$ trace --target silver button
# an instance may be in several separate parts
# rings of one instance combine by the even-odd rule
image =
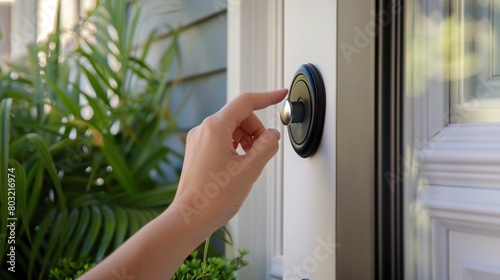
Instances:
[[[285,99],[280,105],[280,116],[281,120],[284,125],[288,125],[292,123],[301,123],[304,119],[304,111],[305,113],[304,105],[303,103],[299,101],[297,102],[293,102],[288,99]]]

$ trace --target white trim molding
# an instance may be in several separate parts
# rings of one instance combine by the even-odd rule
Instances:
[[[463,124],[457,124],[448,126],[432,138],[423,149],[419,150],[420,156],[420,177],[426,180],[428,185],[435,185],[476,188],[487,188],[500,190],[500,124],[485,124],[481,125]]]
[[[414,243],[411,249],[415,268],[414,273],[415,279],[450,279],[449,259],[450,245],[449,237],[451,232],[464,232],[484,236],[493,236],[500,237],[500,124],[484,124],[480,125],[465,124],[461,125],[449,125],[433,137],[418,151],[419,165],[418,183],[416,189],[415,200],[406,207],[411,211],[414,233]]]
[[[430,227],[423,227],[419,228],[419,238],[418,243],[421,248],[418,250],[425,252],[418,266],[418,279],[453,279],[449,274],[450,270],[448,266],[449,262],[450,242],[449,237],[451,232],[462,232],[474,234],[479,236],[491,236],[500,237],[500,193],[498,190],[461,188],[445,186],[428,185],[430,186],[424,186],[424,190],[419,196],[419,202],[425,210],[428,216],[426,220],[431,221]]]
[[[228,2],[227,10],[228,14],[228,44],[227,99],[231,100],[240,93],[273,90],[283,87],[283,0],[273,1],[260,0],[248,1],[237,0]],[[228,226],[234,242],[234,247],[228,246],[226,253],[229,257],[234,255],[237,249],[247,249],[251,252],[248,258],[249,266],[237,272],[238,279],[264,279],[275,280],[282,279],[283,269],[283,153],[281,148],[278,153],[267,165],[258,181],[254,184],[253,189],[239,213],[230,222]],[[283,136],[283,127],[280,123],[275,107],[257,113],[264,125],[278,129]]]

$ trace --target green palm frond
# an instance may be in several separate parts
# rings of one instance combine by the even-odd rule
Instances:
[[[172,29],[169,43],[157,66],[146,62],[152,46],[159,33],[153,29],[142,46],[137,43],[142,8],[138,6],[128,11],[126,0],[100,1],[74,29],[76,44],[73,49],[64,45],[61,39],[59,6],[56,12],[55,30],[43,43],[29,45],[26,57],[11,63],[6,72],[0,72],[0,181],[5,182],[7,167],[14,167],[16,171],[18,201],[16,213],[20,222],[16,230],[17,264],[25,279],[45,279],[51,267],[62,258],[77,260],[90,257],[97,262],[103,259],[143,226],[162,212],[174,200],[178,174],[171,179],[166,176],[152,177],[153,173],[164,174],[163,165],[169,165],[169,157],[183,157],[178,152],[162,143],[176,130],[175,116],[169,112],[169,102],[175,83],[169,83],[169,74],[178,56],[178,30]],[[0,234],[5,234],[6,207],[0,207],[1,225]],[[0,261],[5,255],[5,243],[0,241]],[[6,266],[2,260],[0,275],[2,279]],[[5,205],[6,197],[1,195],[1,204]]]
[[[8,161],[10,133],[9,129],[10,125],[10,115],[12,103],[12,99],[3,99],[0,104],[0,128],[1,132],[0,141],[0,182],[4,183],[8,181]],[[4,192],[0,197],[1,203],[0,216],[1,220],[0,225],[0,236],[6,236],[7,232],[7,219],[9,216],[8,209],[4,206],[8,204],[8,199]],[[0,256],[0,260],[3,260],[3,255],[5,243],[6,238],[2,238],[0,245],[0,253],[2,253],[2,256]]]

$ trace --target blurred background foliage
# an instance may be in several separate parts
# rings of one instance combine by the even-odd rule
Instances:
[[[26,56],[9,64],[0,74],[0,121],[2,130],[0,140],[0,179],[6,183],[7,167],[14,167],[16,179],[16,213],[18,220],[16,231],[16,279],[46,278],[50,268],[63,258],[75,261],[90,258],[97,263],[169,205],[175,194],[177,182],[164,172],[170,157],[182,158],[181,154],[165,145],[165,139],[177,130],[175,112],[169,111],[168,106],[175,82],[168,82],[172,66],[178,57],[177,30],[171,27],[171,39],[157,66],[148,65],[146,58],[157,33],[153,30],[139,49],[133,42],[137,36],[141,6],[133,1],[134,9],[130,9],[126,0],[101,1],[70,31],[61,31],[59,9],[54,31],[45,42],[31,45]],[[5,258],[8,243],[0,242],[1,264],[0,279],[12,279]],[[7,233],[7,198],[2,190],[0,213],[2,237]],[[62,40],[63,33],[73,39],[66,42]]]

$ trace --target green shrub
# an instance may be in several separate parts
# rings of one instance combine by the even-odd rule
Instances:
[[[244,259],[248,252],[247,250],[240,250],[239,254],[236,258],[229,260],[223,257],[209,257],[204,260],[198,257],[199,252],[197,251],[193,252],[190,256],[179,268],[171,280],[235,280],[234,272],[243,267],[247,266],[248,264]],[[91,269],[96,265],[88,259],[78,262],[65,258],[60,260],[59,260],[55,267],[50,269],[49,279],[62,280],[71,280],[75,279]]]
[[[67,258],[62,258],[64,259],[60,259],[55,267],[50,269],[49,275],[49,279],[64,280],[73,280],[82,275],[86,272],[93,268],[96,265],[89,260],[78,262],[73,261]]]
[[[226,259],[222,257],[210,257],[206,259],[206,262],[198,258],[198,251],[193,252],[190,258],[183,263],[171,280],[196,280],[200,279],[207,280],[235,280],[234,272],[243,267],[247,266],[249,264],[243,258],[248,254],[247,250],[239,250],[239,256],[231,260]]]

